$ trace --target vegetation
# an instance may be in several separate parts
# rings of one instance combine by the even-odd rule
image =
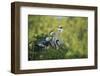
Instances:
[[[88,45],[87,43],[88,37],[87,33],[88,29],[88,18],[86,17],[78,17],[64,16],[60,17],[62,16],[52,16],[36,15],[29,15],[28,18],[28,60],[41,60],[58,59],[67,59],[82,58],[86,58],[88,55]],[[57,31],[57,28],[60,24],[63,28],[63,31],[61,35],[58,37],[64,42],[59,49],[56,49],[49,46],[48,48],[43,48],[43,49],[39,51],[39,50],[35,45],[40,41],[46,37],[49,37],[50,32],[53,31]]]

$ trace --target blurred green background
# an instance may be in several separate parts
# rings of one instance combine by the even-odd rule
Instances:
[[[28,15],[28,60],[41,60],[58,59],[70,59],[83,58],[87,58],[88,56],[88,42],[87,44],[88,36],[87,34],[88,30],[88,18],[86,17],[80,17],[64,16],[56,16],[40,15]],[[56,49],[49,47],[49,49],[45,49],[42,51],[37,51],[39,50],[35,49],[35,46],[39,40],[47,36],[49,36],[49,33],[52,31],[57,31],[57,28],[60,24],[63,28],[63,31],[61,35],[60,36],[61,39],[63,40],[64,44],[62,47],[63,48]]]

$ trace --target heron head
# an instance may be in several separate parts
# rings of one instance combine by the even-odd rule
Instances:
[[[58,27],[58,31],[61,32],[63,31],[63,27],[61,25]]]

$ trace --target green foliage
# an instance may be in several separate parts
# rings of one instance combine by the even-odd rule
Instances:
[[[65,16],[67,17],[63,16],[62,17],[58,16],[51,16],[35,15],[29,15],[28,18],[28,56],[29,60],[38,60],[55,59],[67,59],[82,58],[86,58],[88,55],[88,42],[87,44],[88,37],[87,33],[88,29],[88,18],[86,17],[77,17]],[[56,49],[49,47],[47,48],[49,49],[43,49],[43,51],[38,51],[38,49],[35,49],[35,45],[42,39],[48,36],[51,31],[57,31],[57,27],[60,25],[62,26],[64,30],[60,36],[59,36],[63,41],[64,43],[61,48],[57,49]]]

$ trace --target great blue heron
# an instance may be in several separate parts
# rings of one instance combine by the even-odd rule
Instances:
[[[60,36],[61,32],[63,32],[63,30],[62,26],[59,26],[57,29],[57,31],[54,31],[50,32],[49,36],[48,36],[44,38],[36,44],[36,45],[39,51],[40,50],[41,50],[45,48],[45,49],[49,46],[51,46],[53,48],[59,49],[59,48],[62,43],[62,41],[59,36]]]

